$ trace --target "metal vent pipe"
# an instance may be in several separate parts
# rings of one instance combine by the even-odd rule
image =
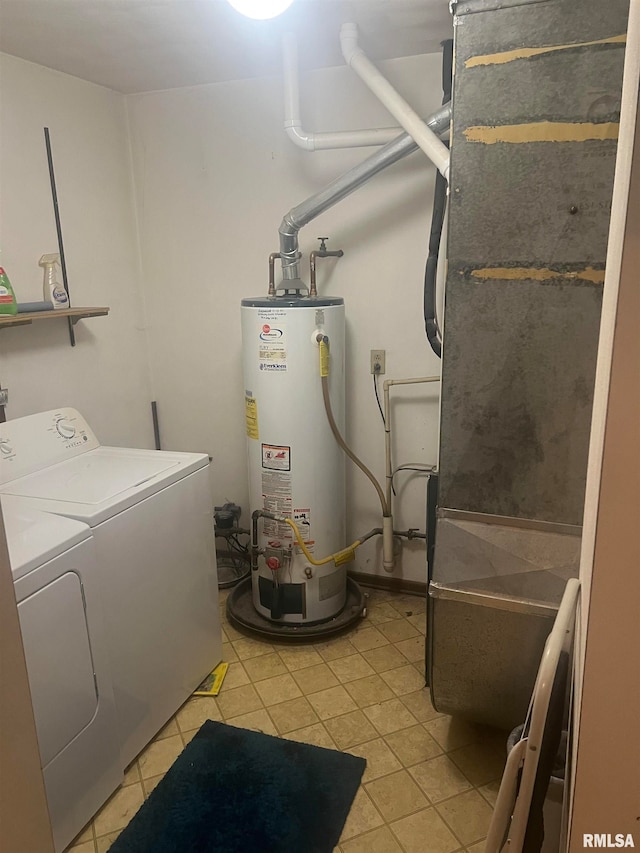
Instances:
[[[359,164],[336,179],[322,190],[300,204],[292,208],[284,217],[279,229],[280,252],[284,282],[293,282],[300,279],[299,262],[300,257],[298,237],[299,230],[326,210],[353,192],[378,173],[418,149],[418,145],[408,133],[403,133]],[[436,135],[440,136],[449,131],[451,112],[450,104],[446,104],[431,115],[425,123]]]

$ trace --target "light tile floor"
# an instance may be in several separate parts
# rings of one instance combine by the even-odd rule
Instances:
[[[121,786],[69,848],[69,853],[105,853],[204,721],[210,719],[362,756],[367,759],[367,768],[335,853],[481,853],[505,760],[505,734],[437,713],[424,686],[425,601],[422,597],[368,590],[367,617],[345,635],[303,646],[247,638],[227,622],[224,606],[226,594],[221,590],[221,615],[224,634],[223,659],[231,663],[218,698],[192,697],[164,727],[130,767]]]

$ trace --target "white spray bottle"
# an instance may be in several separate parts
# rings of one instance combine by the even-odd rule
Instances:
[[[52,303],[54,309],[69,308],[69,300],[65,289],[61,283],[57,280],[56,264],[60,264],[60,257],[58,253],[42,255],[38,264],[44,268],[43,297],[44,300]]]

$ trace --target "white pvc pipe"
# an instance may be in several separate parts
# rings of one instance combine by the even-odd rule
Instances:
[[[346,62],[360,77],[404,129],[413,139],[434,164],[444,177],[448,179],[449,165],[449,152],[447,148],[410,106],[395,90],[366,56],[358,44],[357,24],[347,23],[342,26],[340,35],[342,51]]]
[[[383,517],[383,569],[388,573],[392,573],[394,568],[393,537],[393,517],[390,515]]]
[[[392,482],[393,476],[391,456],[391,428],[390,387],[394,385],[408,385],[429,383],[440,381],[440,376],[432,376],[428,377],[420,377],[400,379],[388,379],[383,382],[383,410],[385,429],[385,460],[386,494],[387,506],[390,513],[392,512]]]
[[[314,133],[308,133],[302,129],[300,122],[285,120],[285,131],[290,140],[300,147],[306,150],[320,150],[380,146],[389,142],[396,138],[402,130],[398,128],[378,129],[355,131],[345,131]]]
[[[392,572],[394,567],[393,542],[392,484],[393,474],[391,456],[391,430],[390,387],[394,385],[409,385],[435,382],[440,380],[440,376],[420,377],[400,379],[388,379],[383,382],[383,410],[385,430],[385,464],[386,486],[386,499],[389,516],[383,518],[383,567],[385,571]]]
[[[301,123],[296,39],[294,33],[286,33],[283,37],[284,106],[285,115],[284,128],[291,141],[305,150],[315,150],[378,146],[386,144],[396,139],[401,132],[401,128],[395,127],[333,132],[311,133],[304,130]]]

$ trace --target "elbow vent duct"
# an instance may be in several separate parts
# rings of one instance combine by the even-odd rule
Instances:
[[[318,193],[291,209],[284,217],[279,229],[279,237],[284,285],[300,280],[299,262],[301,255],[299,249],[298,234],[300,229],[322,213],[353,192],[381,171],[417,150],[418,146],[408,133],[403,133],[359,164],[339,177]],[[427,124],[436,135],[442,135],[449,130],[451,111],[448,103],[429,117]]]

